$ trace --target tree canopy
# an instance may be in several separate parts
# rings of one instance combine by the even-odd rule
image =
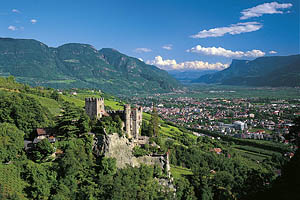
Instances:
[[[36,128],[49,126],[51,117],[49,110],[46,108],[41,106],[41,104],[34,99],[24,94],[20,93],[13,93],[0,96],[0,123],[5,122],[15,124],[16,127],[24,132],[26,137],[28,137],[33,133]]]
[[[0,162],[7,162],[15,160],[19,157],[22,150],[24,146],[24,132],[20,131],[15,125],[6,123],[2,123],[1,125],[0,123]]]

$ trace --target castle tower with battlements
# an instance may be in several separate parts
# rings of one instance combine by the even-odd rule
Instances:
[[[140,130],[142,125],[142,107],[135,106],[137,107],[133,108],[130,108],[132,107],[128,104],[124,105],[124,110],[114,111],[105,111],[104,102],[104,98],[86,98],[85,101],[85,110],[88,116],[92,119],[101,119],[104,114],[107,116],[108,115],[112,116],[119,115],[122,120],[123,120],[124,124],[124,129],[128,138],[132,138],[138,140],[140,134]]]
[[[130,138],[138,139],[138,138],[140,134],[140,130],[142,123],[142,107],[136,107],[132,109],[131,110],[131,106],[128,104],[127,103],[124,107],[124,108],[125,129],[126,133],[129,139]]]
[[[142,123],[142,107],[137,107],[133,109],[132,114],[132,134],[135,139],[138,139],[139,136]]]
[[[132,134],[130,133],[132,133],[131,128],[132,124],[131,117],[131,106],[129,104],[125,104],[127,105],[124,105],[124,117],[125,127],[125,131],[128,137],[128,138],[132,138]]]
[[[87,115],[92,119],[98,119],[102,118],[103,114],[105,113],[104,102],[104,98],[85,98],[85,110]]]

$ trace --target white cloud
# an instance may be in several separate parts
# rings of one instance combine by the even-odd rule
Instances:
[[[225,49],[221,47],[203,47],[200,45],[198,45],[188,50],[187,51],[187,52],[200,53],[206,55],[220,56],[229,57],[239,57],[237,58],[244,57],[260,57],[265,55],[265,52],[263,52],[260,50],[256,50],[256,49],[249,51],[244,52],[242,51],[234,51]]]
[[[147,61],[146,63],[149,64],[154,65],[162,69],[167,70],[222,70],[230,66],[228,65],[230,64],[224,64],[219,62],[215,63],[211,63],[200,61],[189,61],[178,63],[174,59],[170,60],[169,59],[165,60],[160,56],[156,56],[154,60]]]
[[[242,20],[254,17],[259,17],[263,15],[264,14],[273,14],[277,13],[282,14],[283,12],[284,11],[278,9],[285,9],[289,8],[293,6],[291,3],[285,3],[281,4],[276,2],[272,2],[270,3],[265,3],[251,8],[245,9],[241,12],[242,16],[239,18],[242,19]]]
[[[269,54],[276,54],[277,52],[273,50],[269,51]]]
[[[9,28],[8,29],[12,31],[14,31],[18,30],[16,26],[11,25],[7,27]]]
[[[20,13],[20,11],[16,9],[12,9],[12,12],[16,13]]]
[[[32,19],[29,21],[33,24],[37,23],[37,20],[36,19]]]
[[[190,36],[193,38],[199,38],[216,37],[220,37],[226,35],[224,34],[229,34],[234,35],[243,33],[256,31],[262,28],[263,25],[261,23],[257,22],[245,22],[247,23],[242,23],[232,24],[226,27],[220,27],[207,30],[203,30],[194,35]]]
[[[172,50],[172,46],[174,46],[172,44],[169,44],[162,46],[162,48],[168,50]]]
[[[140,53],[149,52],[153,51],[151,49],[147,48],[137,48],[133,51]]]

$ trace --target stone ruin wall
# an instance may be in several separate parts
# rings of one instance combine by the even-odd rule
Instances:
[[[104,98],[86,98],[85,101],[85,110],[88,116],[92,119],[97,118],[97,119],[101,119],[103,115],[107,114],[111,116],[114,116],[119,115],[122,121],[124,122],[125,130],[127,137],[130,138],[138,139],[139,136],[142,123],[142,107],[130,108],[132,107],[128,104],[124,105],[124,110],[120,110],[116,111],[111,110],[106,112],[105,110],[104,103]]]
[[[162,156],[147,156],[135,157],[132,152],[135,145],[134,142],[130,142],[126,137],[120,137],[117,133],[113,133],[115,134],[103,135],[99,138],[98,139],[98,145],[99,153],[105,157],[116,158],[117,166],[119,168],[123,168],[129,165],[133,167],[138,167],[142,164],[151,165],[159,165],[163,170],[166,166],[168,170],[169,168],[169,162],[166,156],[160,155]]]

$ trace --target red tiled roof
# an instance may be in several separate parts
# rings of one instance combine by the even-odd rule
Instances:
[[[217,153],[221,153],[222,151],[222,149],[220,148],[214,148],[214,151]]]
[[[39,128],[37,128],[37,135],[46,135],[46,133],[45,129]]]
[[[103,116],[109,117],[107,116],[111,116],[106,112],[105,113],[104,111]]]

